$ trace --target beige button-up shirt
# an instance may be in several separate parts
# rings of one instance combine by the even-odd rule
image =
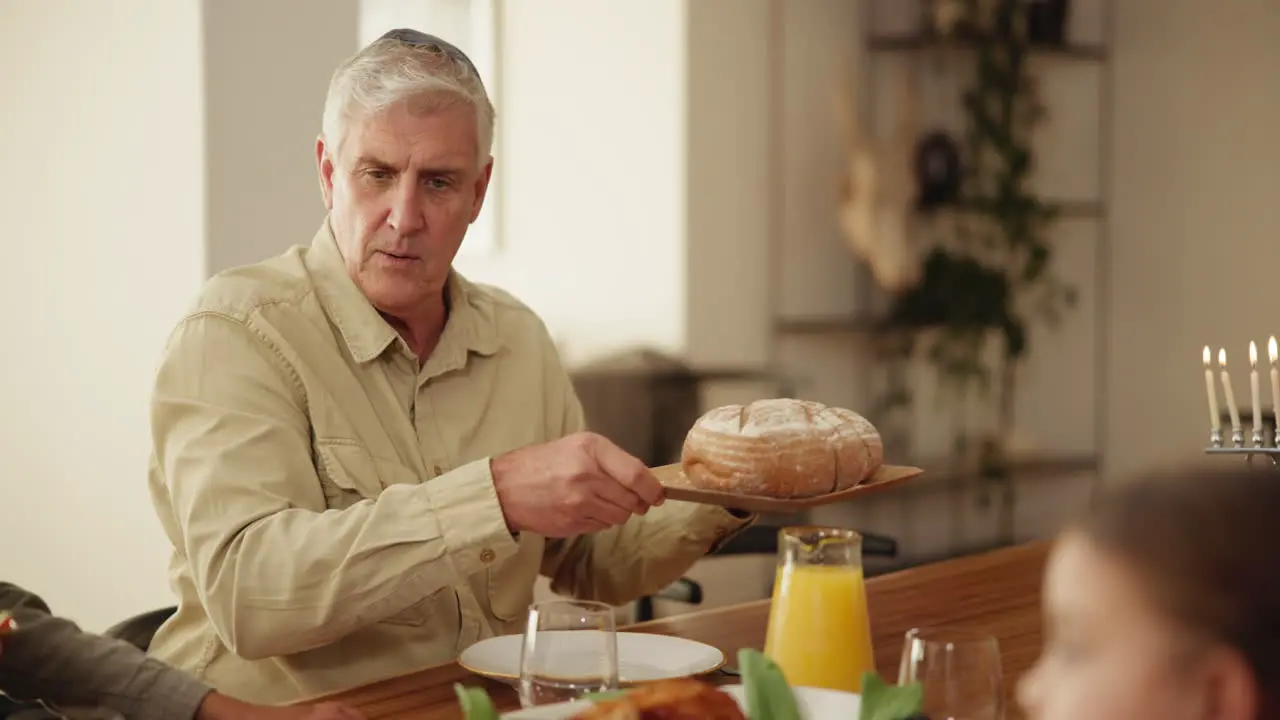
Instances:
[[[355,686],[448,660],[479,639],[522,630],[536,576],[547,575],[557,593],[616,604],[659,590],[746,522],[720,509],[671,501],[606,532],[563,540],[509,533],[493,487],[488,458],[517,447],[551,440],[584,428],[582,409],[542,321],[528,308],[502,291],[470,283],[455,272],[447,285],[452,310],[438,346],[422,365],[349,278],[327,222],[309,247],[214,277],[166,344],[152,403],[153,458],[148,479],[155,507],[172,546],[171,582],[178,596],[178,612],[157,632],[150,652],[236,697],[273,704]]]

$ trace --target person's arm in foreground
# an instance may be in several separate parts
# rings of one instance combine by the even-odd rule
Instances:
[[[141,650],[123,641],[86,633],[71,621],[52,615],[44,602],[37,596],[14,585],[0,582],[0,611],[10,614],[13,624],[0,631],[0,689],[17,699],[40,700],[61,707],[103,707],[119,713],[129,720],[362,720],[362,714],[335,704],[293,708],[273,708],[250,705],[212,691],[207,685],[184,673],[147,656]]]

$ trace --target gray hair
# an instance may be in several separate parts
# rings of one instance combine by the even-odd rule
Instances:
[[[492,151],[495,111],[481,80],[469,62],[431,45],[416,45],[385,37],[368,45],[338,67],[331,79],[322,118],[322,134],[331,160],[336,160],[352,121],[365,119],[399,103],[410,103],[416,112],[430,112],[459,102],[471,107],[477,120],[477,159],[481,166],[487,163]]]

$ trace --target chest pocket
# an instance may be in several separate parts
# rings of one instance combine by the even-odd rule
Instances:
[[[318,439],[315,444],[316,466],[327,507],[331,509],[344,509],[362,500],[377,498],[386,487],[395,484],[417,484],[422,481],[413,470],[396,461],[376,458],[362,445],[355,441],[346,439]]]
[[[320,439],[315,445],[317,471],[328,508],[341,510],[367,499],[376,499],[386,487],[395,484],[418,484],[421,480],[414,471],[395,461],[376,458],[358,442],[345,439]],[[459,601],[454,587],[443,587],[419,602],[382,622],[392,625],[419,627],[432,623],[444,622],[445,627],[456,628],[459,623]]]

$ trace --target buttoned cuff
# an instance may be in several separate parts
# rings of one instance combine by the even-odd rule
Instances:
[[[494,487],[489,458],[484,458],[467,464],[428,481],[425,485],[428,498],[437,517],[446,548],[458,574],[465,577],[482,571],[494,564],[512,556],[518,551],[518,544],[509,530]]]
[[[758,515],[750,514],[736,515],[728,510],[717,506],[704,505],[698,507],[695,523],[691,523],[691,533],[698,539],[710,543],[706,554],[713,554],[736,536],[756,522]]]

